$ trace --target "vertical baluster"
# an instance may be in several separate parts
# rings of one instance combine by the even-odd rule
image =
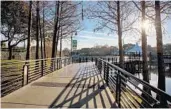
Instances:
[[[44,69],[43,64],[43,60],[45,59],[41,59],[41,76],[43,76],[43,70],[44,72],[43,67]]]
[[[118,98],[119,104],[118,105],[120,109],[121,107],[121,74],[120,76],[121,73],[119,71],[119,83],[118,87],[119,91],[118,89],[119,93],[118,91],[119,97]]]
[[[104,62],[104,75],[103,73],[104,77],[104,80],[106,80],[106,62]]]
[[[60,70],[62,67],[62,59],[60,57]]]
[[[97,67],[97,58],[95,58],[95,64]]]
[[[121,81],[120,72],[118,71],[115,73],[117,74],[116,85],[116,98],[115,98],[119,108],[121,108],[121,102],[120,104],[121,100]]]
[[[58,69],[60,69],[60,60],[62,59],[58,58]]]
[[[109,84],[109,65],[107,63],[107,65],[106,68],[107,66],[106,73],[106,84],[109,85],[108,82]]]
[[[59,59],[57,57],[57,71],[59,68]]]
[[[51,71],[53,71],[53,58],[51,58]]]
[[[22,86],[26,85],[27,83],[28,85],[28,66],[27,61],[23,67],[23,79]]]
[[[66,57],[64,60],[64,66],[66,66]]]

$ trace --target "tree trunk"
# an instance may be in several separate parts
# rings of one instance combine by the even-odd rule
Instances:
[[[55,56],[58,56],[58,48],[59,36],[59,30],[57,30],[57,34],[56,41],[55,52]]]
[[[46,49],[45,46],[46,48],[45,38],[45,34],[44,21],[44,1],[43,3],[43,38],[44,44],[43,42],[44,46],[44,58],[46,58]]]
[[[37,1],[37,5],[36,14],[37,14],[36,21],[37,25],[36,23],[36,59],[39,59],[39,1]]]
[[[143,66],[142,64],[143,68],[143,72],[142,74],[143,76],[143,80],[149,83],[149,76],[148,72],[147,57],[147,39],[145,29],[144,23],[145,21],[145,1],[141,1],[142,13],[142,22],[141,26],[142,24],[141,30],[142,28],[142,34],[141,32],[142,36],[142,56]],[[151,92],[147,89],[149,88],[143,87],[143,90],[149,93]],[[142,96],[146,97],[148,96],[144,95]]]
[[[41,46],[40,44],[41,48],[41,59],[43,59],[43,40],[42,33],[41,28],[42,30],[40,20],[40,12],[39,14],[39,23],[38,21],[39,25],[40,33],[41,42]],[[43,72],[44,72],[43,68],[44,64],[43,65],[43,60],[41,60],[41,76],[43,76]]]
[[[163,50],[162,35],[161,22],[160,7],[160,1],[155,1],[155,10],[156,14],[155,21],[155,25],[157,40],[157,49],[158,65],[158,88],[164,91],[165,91],[165,74],[164,65],[163,54]],[[161,105],[166,106],[167,103],[164,97],[162,96],[160,96]]]
[[[117,19],[118,33],[118,37],[119,41],[118,39],[119,45],[119,53],[120,59],[119,57],[120,67],[123,68],[123,63],[124,65],[123,60],[123,53],[122,40],[122,31],[120,17],[120,1],[117,1]]]
[[[72,34],[71,37],[71,48],[70,55],[72,58]]]
[[[40,35],[40,37],[41,41],[40,39],[41,43],[40,47],[41,49],[41,59],[43,59],[43,43],[42,30],[40,22],[40,13],[39,16],[39,25],[40,33],[39,31]]]
[[[62,29],[61,27],[61,31],[60,44],[60,57],[62,57]]]
[[[12,48],[9,44],[8,46],[9,52],[8,60],[11,60],[12,58]]]
[[[26,60],[29,60],[30,58],[30,50],[31,52],[30,47],[31,40],[30,37],[31,39],[30,34],[31,28],[30,30],[31,24],[31,15],[32,11],[31,13],[32,9],[32,1],[30,1],[29,11],[28,24],[28,36],[27,47]]]
[[[55,51],[57,44],[56,40],[57,42],[57,33],[58,29],[57,31],[58,21],[59,9],[59,5],[60,1],[56,1],[56,12],[55,19],[54,32],[53,37],[52,50],[52,58],[56,57],[55,54],[56,49]]]
[[[60,55],[58,56],[62,57],[62,25],[60,28]],[[60,17],[62,17],[62,3],[61,1],[60,12]],[[59,21],[60,23],[60,20]]]
[[[145,20],[145,1],[141,1],[142,11],[142,52],[143,66],[143,80],[149,83],[148,66],[147,63],[147,39],[145,29],[144,25],[143,27]]]

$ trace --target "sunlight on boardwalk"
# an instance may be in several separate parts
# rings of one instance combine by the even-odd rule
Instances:
[[[44,77],[43,77],[36,81],[6,96],[1,99],[2,107],[10,107],[8,108],[16,107],[25,108],[23,107],[31,108],[36,107],[34,108],[45,107],[68,107],[75,108],[73,107],[94,108],[106,108],[115,107],[115,104],[114,99],[111,93],[105,83],[102,79],[102,76],[98,73],[94,63],[83,63],[79,64],[76,64],[70,65],[58,71],[52,73]]]

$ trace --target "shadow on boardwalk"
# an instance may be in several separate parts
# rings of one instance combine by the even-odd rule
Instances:
[[[64,68],[58,71],[56,71],[41,78],[16,91],[2,98],[1,101],[2,108],[6,108],[4,107],[10,108],[14,107],[19,108],[41,108],[39,107],[50,108],[66,107],[71,108],[109,108],[116,107],[114,98],[112,94],[101,76],[95,66],[94,63],[89,62],[87,63],[75,64],[67,66]]]
[[[109,106],[115,108],[113,107],[117,107],[111,98],[111,95],[109,95],[109,91],[106,90],[107,87],[98,71],[97,70],[94,64],[92,65],[91,63],[91,67],[89,64],[88,66],[86,65],[78,70],[78,71],[71,81],[70,81],[52,103],[49,107],[49,108],[64,107],[65,107],[65,104],[70,104],[66,107],[73,108],[79,108],[84,106],[87,108],[92,107],[97,108],[100,102],[102,106],[102,108],[109,108]],[[58,101],[61,99],[59,98],[64,98],[62,102],[58,103]],[[92,104],[88,101],[93,100]],[[73,96],[69,97],[70,93]],[[65,91],[68,89],[69,87],[69,91]],[[105,98],[103,97],[107,97],[107,99]],[[76,101],[75,103],[75,99],[77,99]],[[98,95],[99,97],[99,98],[97,97]],[[102,93],[103,92],[105,93]]]

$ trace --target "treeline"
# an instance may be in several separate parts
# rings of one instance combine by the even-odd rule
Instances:
[[[27,43],[27,47],[26,60],[29,60],[31,56],[31,50],[32,42],[35,41],[35,55],[34,59],[45,58],[47,57],[46,50],[46,45],[47,40],[51,40],[51,57],[53,58],[57,56],[57,51],[61,51],[60,52],[59,56],[61,56],[62,48],[62,39],[70,37],[74,34],[80,29],[80,21],[82,18],[82,12],[80,7],[82,6],[82,2],[78,1],[24,1],[1,1],[1,31],[2,37],[1,44],[4,48],[6,42],[6,44],[8,49],[9,55],[8,59],[11,60],[12,58],[12,49],[16,48],[17,47],[19,43],[23,43],[25,40]],[[60,50],[57,50],[58,46],[60,46]],[[48,52],[49,54],[49,49]]]
[[[73,51],[76,52],[80,55],[83,56],[101,56],[112,55],[119,50],[117,46],[112,46],[104,45],[102,46],[97,46],[89,48],[83,48],[79,50]],[[148,55],[150,53],[154,56],[156,57],[157,55],[157,48],[155,47],[151,47],[149,44],[147,47],[147,51]],[[171,44],[164,44],[163,46],[163,50],[165,55],[171,55]],[[126,51],[129,49],[130,49],[136,44],[132,44],[130,43],[128,44],[124,44],[123,46],[123,50]]]

